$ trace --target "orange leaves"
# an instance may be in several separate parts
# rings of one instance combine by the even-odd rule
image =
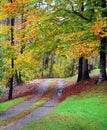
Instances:
[[[99,53],[97,52],[99,51],[97,47],[99,46],[99,43],[97,41],[89,42],[90,43],[83,41],[85,42],[83,42],[79,44],[80,43],[74,44],[73,44],[71,48],[71,52],[70,56],[71,58],[75,57],[75,58],[83,56],[83,57],[88,58],[91,54],[95,53]]]
[[[101,39],[105,37],[107,37],[107,17],[100,19],[100,21],[95,23],[95,25],[90,29],[93,33],[94,31],[95,36],[99,39]]]
[[[34,16],[29,16],[27,20],[30,22],[39,22],[44,20],[48,18],[46,17],[38,16],[36,15],[32,15]]]
[[[15,16],[16,16],[19,10],[17,2],[12,2],[14,3],[11,3],[2,7],[4,13],[9,15],[10,16],[14,17]]]
[[[24,4],[29,4],[27,3],[31,0],[16,0],[17,3]]]
[[[84,32],[82,30],[81,32],[79,31],[77,32],[72,32],[68,35],[67,33],[67,35],[62,37],[62,39],[63,39],[67,41],[75,41],[76,39],[76,42],[79,38],[80,40],[80,37],[84,35]]]
[[[2,6],[2,10],[4,13],[5,14],[9,15],[7,16],[15,17],[19,14],[17,13],[22,13],[20,12],[24,11],[25,6],[27,6],[29,1],[31,0],[15,0],[14,2],[10,3],[9,3],[6,5]]]

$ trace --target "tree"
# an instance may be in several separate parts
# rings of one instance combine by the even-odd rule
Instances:
[[[72,29],[70,33],[66,34],[69,35],[71,35],[72,32],[74,32],[78,34],[78,30],[80,32],[86,32],[90,27],[90,23],[93,19],[94,13],[94,8],[89,8],[91,5],[91,1],[80,0],[72,1],[71,1],[67,0],[69,1],[64,2],[66,1],[61,1],[59,2],[58,0],[57,5],[58,5],[56,13],[58,15],[62,15],[62,19],[59,19],[58,22],[60,22],[66,20],[66,17],[70,20],[72,24],[71,25]],[[78,70],[79,68],[78,74],[78,78],[77,80],[78,82],[82,80],[87,79],[89,78],[88,63],[88,59],[85,58],[83,53],[82,56],[80,52],[80,54],[79,65]],[[80,45],[82,42],[82,45],[90,39],[92,38],[90,38],[86,39],[86,38],[82,39],[80,36],[78,40],[77,37],[79,36],[75,35],[73,36],[76,36],[75,40],[76,42],[75,43],[79,42]],[[76,43],[75,45],[74,45],[76,50],[79,49]],[[75,41],[73,40],[71,38],[72,46],[71,44],[71,49],[74,43],[72,41]],[[87,48],[87,46],[83,46],[85,47],[81,49],[83,49]],[[77,55],[77,50],[75,54]],[[86,36],[87,37],[87,33]],[[90,41],[92,41],[91,39]],[[84,34],[85,36],[85,33]]]
[[[75,20],[78,16],[78,19],[80,26],[77,25],[77,28],[81,28],[81,30],[85,30],[90,28],[93,24],[95,21],[96,23],[97,17],[95,16],[100,16],[101,13],[103,17],[105,17],[107,13],[106,14],[106,9],[103,13],[102,10],[106,7],[106,0],[99,1],[101,0],[96,1],[92,0],[93,1],[89,0],[89,1],[82,0],[68,1],[70,0],[66,1],[70,4],[66,4],[68,5],[68,9],[66,5],[65,7],[64,9],[67,11],[65,12],[68,12],[72,14],[72,12],[75,16]],[[103,80],[107,79],[105,65],[106,67],[106,55],[105,53],[106,45],[103,44],[106,43],[106,39],[104,36],[102,40],[101,38],[100,60],[100,74],[101,72],[99,79],[99,80]],[[78,75],[78,80],[76,81],[80,81],[85,78],[89,78],[88,70],[88,66],[86,67],[83,65],[88,65],[87,62],[88,62],[87,59],[85,61],[84,57],[80,57],[79,62],[79,70],[80,68]],[[92,25],[90,27],[88,26],[84,28],[84,24],[85,26],[86,24],[88,25]],[[92,38],[91,36],[90,39]],[[103,9],[101,9],[102,7]],[[86,70],[83,70],[84,69]]]
[[[100,21],[95,23],[95,24],[91,29],[94,33],[97,38],[100,39],[100,53],[99,51],[100,55],[100,74],[99,78],[97,82],[99,83],[105,80],[107,80],[106,67],[106,55],[107,41],[107,32],[106,34],[107,30],[107,15],[106,4],[106,0],[102,0],[100,5],[101,9]]]
[[[2,22],[1,26],[4,27],[4,28],[0,30],[2,35],[2,41],[1,39],[2,47],[6,48],[5,49],[5,55],[4,62],[5,60],[5,65],[2,66],[6,66],[4,73],[5,73],[6,77],[6,83],[8,79],[9,93],[8,98],[9,100],[12,99],[12,95],[14,82],[14,76],[15,76],[17,71],[21,72],[20,71],[19,67],[17,65],[18,58],[21,59],[20,54],[22,54],[23,48],[24,45],[28,45],[27,46],[33,42],[33,40],[38,36],[34,37],[38,34],[38,30],[37,23],[35,23],[34,15],[35,16],[37,17],[37,10],[35,11],[33,6],[30,6],[34,4],[34,1],[32,0],[33,1],[26,0],[28,1],[16,0],[17,1],[9,0],[11,1],[6,1],[6,3],[2,3],[1,1],[2,7],[1,13],[5,17],[1,18],[1,21],[9,21],[8,24],[3,24],[6,22]],[[28,20],[26,21],[21,21],[21,23],[20,22],[20,16],[22,20],[22,15]],[[36,31],[35,36],[34,34],[35,30]],[[23,27],[26,26],[26,28]],[[7,33],[8,35],[5,34]],[[21,31],[20,29],[21,27]],[[19,53],[20,52],[22,53]],[[20,74],[19,75],[20,77]]]

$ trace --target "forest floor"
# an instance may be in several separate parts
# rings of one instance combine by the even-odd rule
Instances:
[[[93,76],[92,78],[86,81],[80,82],[81,83],[77,83],[74,81],[72,82],[65,79],[43,79],[35,80],[25,85],[15,87],[13,97],[16,98],[22,96],[26,96],[31,95],[26,100],[18,105],[16,105],[12,108],[11,108],[7,111],[0,114],[0,130],[18,130],[27,125],[33,121],[37,120],[53,112],[58,104],[60,103],[61,104],[65,99],[74,95],[79,95],[82,93],[89,93],[94,90],[96,90],[97,86],[95,85],[96,81],[98,78],[98,76]],[[7,94],[4,94],[1,98],[0,100],[3,101],[7,100]],[[100,91],[104,89],[104,91],[107,91],[107,88],[103,87],[99,89],[101,90]],[[35,103],[38,103],[39,105],[35,107]],[[31,130],[33,130],[32,127]],[[42,130],[44,129],[39,129]]]

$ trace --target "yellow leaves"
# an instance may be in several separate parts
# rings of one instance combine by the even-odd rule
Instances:
[[[10,26],[8,26],[10,25],[6,26],[2,24],[0,24],[0,34],[4,35],[9,34],[10,28]]]
[[[25,68],[27,69],[31,69],[35,67],[35,62],[36,62],[33,56],[34,56],[34,54],[33,50],[30,50],[28,54],[28,52],[24,52],[23,54],[19,54],[16,60],[15,61],[16,68],[21,71]]]
[[[39,16],[34,15],[36,16],[29,16],[27,20],[27,21],[32,22],[39,22],[48,18]]]
[[[107,37],[107,17],[103,18],[101,18],[99,22],[96,22],[94,26],[90,29],[93,33],[94,31],[95,36],[99,39],[101,39],[105,37]]]
[[[0,12],[0,21],[7,20],[5,19],[9,16],[3,12]]]
[[[81,32],[79,31],[77,32],[72,32],[69,34],[62,36],[62,39],[66,41],[72,41],[76,40],[76,42],[79,38],[80,40],[80,37],[84,35],[84,32],[82,30]]]
[[[98,41],[88,42],[90,43],[83,41],[85,42],[79,43],[77,43],[73,44],[71,48],[71,52],[70,57],[72,58],[76,57],[75,58],[83,56],[83,57],[87,58],[91,55],[99,52],[98,48],[99,44],[99,42]]]
[[[38,36],[40,32],[39,33],[39,28],[35,25],[30,24],[32,25],[29,24],[25,26],[27,27],[25,29],[17,30],[16,28],[15,33],[15,37],[14,35],[15,41],[20,42],[27,42],[28,44],[29,40],[36,38],[37,36],[38,38]]]
[[[24,4],[28,4],[28,2],[32,1],[30,0],[16,0],[17,3]]]
[[[31,10],[27,12],[26,13],[27,16],[39,16],[40,12],[40,9],[35,9],[37,10]]]
[[[26,13],[30,15],[27,17],[27,21],[30,22],[40,22],[48,19],[49,17],[50,16],[42,15],[40,13],[40,9],[36,9],[36,10],[28,12]]]

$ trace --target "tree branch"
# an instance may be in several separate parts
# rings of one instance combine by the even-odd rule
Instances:
[[[80,13],[74,10],[74,7],[72,5],[72,9],[73,13],[77,15],[83,19],[90,22],[91,20],[92,22],[92,18],[94,14],[94,9],[92,9],[90,18],[87,18]]]

